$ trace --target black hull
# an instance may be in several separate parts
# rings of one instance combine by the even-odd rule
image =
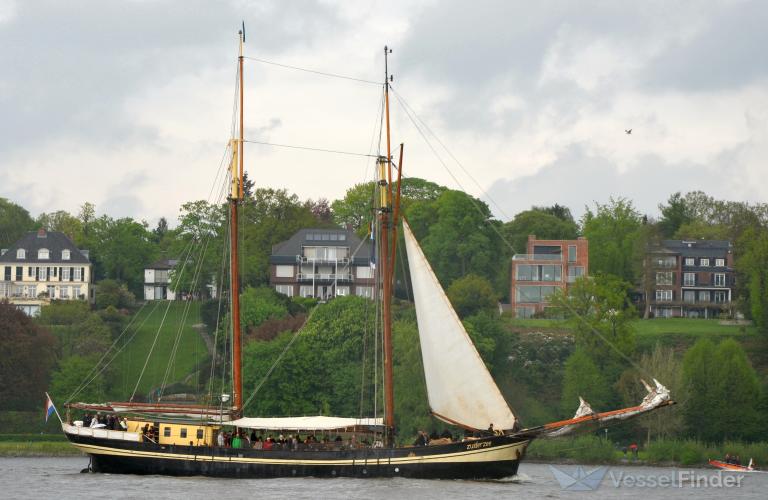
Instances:
[[[91,456],[91,471],[106,473],[246,478],[311,477],[344,477],[365,478],[400,477],[434,479],[498,479],[515,475],[528,443],[525,439],[497,436],[479,440],[445,445],[414,448],[368,449],[333,451],[272,451],[211,447],[165,446],[73,435],[67,435],[73,444]]]

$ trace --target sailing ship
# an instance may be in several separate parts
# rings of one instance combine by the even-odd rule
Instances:
[[[231,141],[232,151],[229,195],[232,363],[232,404],[222,412],[219,405],[189,405],[169,403],[114,402],[101,404],[69,403],[69,409],[107,412],[120,416],[124,426],[121,430],[90,427],[79,422],[62,421],[62,429],[71,443],[91,457],[89,469],[94,472],[259,478],[274,477],[386,477],[492,479],[514,476],[532,438],[552,437],[637,416],[672,403],[668,390],[656,381],[641,405],[605,413],[595,413],[583,399],[574,418],[527,429],[523,428],[497,386],[458,317],[409,226],[400,213],[400,182],[402,178],[402,144],[398,165],[394,165],[390,144],[388,50],[385,46],[385,79],[383,87],[386,116],[386,154],[377,160],[377,271],[381,279],[384,403],[384,417],[355,418],[324,416],[269,418],[243,416],[241,332],[239,305],[238,213],[243,197],[243,55],[244,31],[239,32],[239,136]],[[434,417],[471,432],[473,436],[460,441],[446,440],[421,446],[396,446],[391,325],[390,311],[393,292],[396,246],[401,226],[412,285],[429,406]],[[328,433],[370,436],[373,444],[363,445],[352,440],[306,447],[288,446],[263,449],[220,446],[217,438],[225,428],[287,433]],[[398,179],[393,181],[393,165]]]

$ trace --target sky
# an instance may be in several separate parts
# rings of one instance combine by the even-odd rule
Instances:
[[[246,56],[380,83],[384,74],[383,45],[392,47],[388,65],[393,75],[391,109],[393,147],[405,142],[404,175],[425,178],[485,199],[498,218],[505,221],[533,205],[566,204],[577,217],[589,206],[622,196],[631,199],[640,212],[653,216],[672,193],[702,190],[720,199],[766,202],[768,145],[768,1],[665,1],[373,0],[342,1],[326,0],[205,1],[201,0],[0,0],[0,195],[26,207],[33,215],[63,209],[75,214],[86,200],[95,204],[98,214],[147,220],[152,226],[162,216],[175,223],[182,202],[217,198],[223,154],[231,133],[236,73],[238,28],[246,22]],[[377,153],[381,85],[309,74],[249,59],[245,60],[245,139],[366,154]],[[286,188],[303,199],[340,198],[351,185],[373,179],[371,158],[246,144],[245,168],[258,187]],[[428,144],[405,112],[406,105],[421,122]]]

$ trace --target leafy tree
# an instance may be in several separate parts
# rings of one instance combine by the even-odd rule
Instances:
[[[106,400],[107,384],[111,373],[108,369],[94,378],[92,370],[98,360],[98,356],[94,355],[90,356],[72,355],[62,360],[57,369],[52,373],[50,394],[55,400],[66,401],[79,389],[82,383],[89,379],[93,379],[76,394],[75,399],[79,401],[100,402]]]
[[[25,233],[34,229],[35,225],[27,210],[20,206],[4,198],[0,198],[0,247],[7,248],[21,238]]]
[[[0,399],[4,410],[26,410],[40,408],[54,358],[55,339],[49,331],[35,324],[28,316],[6,301],[0,301],[0,353]]]
[[[482,276],[490,280],[499,279],[499,270],[505,260],[505,254],[498,250],[502,247],[499,235],[500,223],[492,218],[491,212],[486,204],[460,191],[446,190],[433,202],[416,202],[409,207],[407,213],[411,227],[438,278],[444,286],[450,285],[456,278],[472,273]]]
[[[747,306],[746,311],[763,333],[768,332],[768,230],[760,227],[755,227],[746,230],[739,242],[739,247],[741,248],[740,257],[736,260],[735,267],[744,282],[747,299]]]
[[[490,282],[484,278],[473,274],[469,274],[465,276],[457,279],[447,288],[446,293],[452,304],[454,309],[461,318],[473,315],[483,311],[493,311],[497,306],[497,298]]]
[[[86,242],[90,232],[91,223],[95,220],[95,207],[91,202],[86,202],[81,206],[77,217],[81,224],[83,235],[86,240]]]
[[[550,304],[567,319],[574,334],[577,348],[582,350],[598,367],[606,380],[615,381],[626,366],[627,360],[635,350],[635,335],[631,322],[635,315],[635,310],[628,298],[629,285],[615,277],[610,275],[599,275],[593,278],[580,278],[565,292],[558,290],[550,297]]]
[[[504,362],[505,350],[499,348],[505,341],[505,331],[503,325],[495,311],[484,310],[477,313],[464,319],[463,323],[469,336],[489,371],[493,371],[495,367]]]
[[[305,202],[305,205],[316,219],[315,225],[318,227],[335,227],[333,220],[333,215],[331,207],[327,199],[323,198],[320,198],[315,201],[310,199]]]
[[[595,212],[587,208],[582,220],[582,232],[589,241],[590,251],[590,272],[611,274],[629,282],[634,282],[635,274],[635,267],[632,260],[642,221],[641,217],[630,201],[624,198],[615,199],[611,198],[607,204],[596,203]]]
[[[156,228],[152,231],[153,235],[153,238],[156,243],[160,243],[169,231],[168,223],[166,217],[161,217],[158,221]]]
[[[36,224],[50,231],[56,231],[64,233],[67,236],[77,245],[83,243],[83,233],[82,222],[76,217],[63,210],[59,210],[51,213],[41,213],[36,220]]]
[[[96,289],[95,304],[97,309],[104,309],[111,307],[120,309],[132,307],[135,301],[134,295],[128,290],[127,286],[114,280],[107,279],[101,281],[96,284]]]
[[[578,232],[577,226],[570,216],[570,212],[567,208],[556,205],[552,207],[537,207],[518,213],[513,220],[504,224],[503,229],[505,237],[516,253],[526,253],[528,235],[535,235],[539,239],[576,239]]]
[[[563,416],[572,416],[579,405],[579,396],[583,398],[598,411],[605,408],[611,401],[610,386],[591,356],[583,349],[577,348],[571,356],[566,360],[561,403],[561,409]]]
[[[241,321],[243,327],[251,330],[259,326],[264,322],[270,319],[277,319],[282,318],[288,315],[288,309],[279,295],[276,291],[269,287],[262,287],[256,288],[248,287],[241,295]]]
[[[700,339],[686,352],[683,362],[683,379],[685,388],[686,400],[683,411],[686,425],[690,434],[706,441],[720,441],[726,439],[741,439],[753,437],[759,430],[759,419],[758,406],[760,399],[760,388],[756,373],[749,363],[741,346],[732,339],[725,340],[716,347],[712,342],[706,339]]]
[[[111,344],[111,331],[98,314],[92,313],[86,303],[79,301],[59,301],[43,308],[37,323],[53,332],[58,339],[58,347],[57,351],[59,360],[74,355],[94,355],[102,353]]]
[[[658,221],[659,229],[663,237],[668,238],[672,238],[683,225],[690,224],[693,220],[693,214],[680,192],[675,192],[668,200],[666,205],[660,204],[659,209],[663,217]]]

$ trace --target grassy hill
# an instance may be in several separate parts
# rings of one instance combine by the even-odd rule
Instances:
[[[170,366],[167,384],[182,383],[195,387],[199,384],[198,370],[209,358],[205,344],[193,325],[201,323],[199,302],[188,302],[175,301],[167,302],[149,303],[138,313],[129,331],[125,336],[125,340],[132,338],[113,363],[114,376],[118,377],[114,397],[126,398],[130,396],[151,350],[144,374],[138,387],[137,395],[146,395],[161,384],[167,370]],[[179,340],[175,355],[172,356],[173,346],[178,336]]]

